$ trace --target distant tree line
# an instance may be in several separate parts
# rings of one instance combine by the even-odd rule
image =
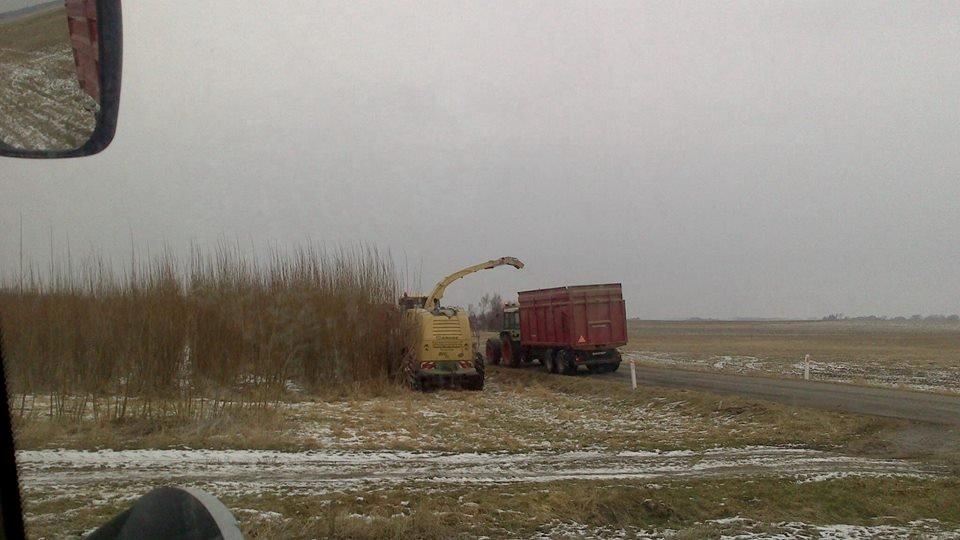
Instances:
[[[503,302],[501,296],[497,293],[489,293],[483,295],[480,300],[479,305],[470,304],[467,308],[472,330],[492,331],[500,329],[500,317],[502,316]]]
[[[908,317],[904,316],[898,316],[892,317],[872,315],[866,316],[849,317],[841,313],[835,313],[822,317],[822,321],[883,321],[904,322],[927,323],[941,324],[944,323],[955,323],[960,322],[960,315],[955,314],[947,315],[941,314],[925,315],[915,314]]]

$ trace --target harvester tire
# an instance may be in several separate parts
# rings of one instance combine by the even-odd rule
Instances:
[[[486,359],[493,365],[499,365],[501,360],[501,343],[499,339],[495,338],[491,338],[487,340],[485,349],[486,351]]]
[[[477,352],[474,362],[474,367],[478,375],[478,377],[474,384],[470,388],[471,390],[482,391],[484,387],[485,379],[485,372],[484,359],[482,355]]]
[[[415,360],[411,354],[404,352],[403,355],[403,369],[405,381],[409,388],[414,391],[423,391],[423,384],[414,366],[414,362]]]

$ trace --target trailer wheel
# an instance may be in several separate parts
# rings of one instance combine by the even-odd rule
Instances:
[[[496,338],[491,338],[487,340],[485,349],[486,351],[486,359],[493,365],[499,365],[501,360],[501,342]]]
[[[611,358],[615,361],[607,365],[606,370],[608,372],[616,372],[620,366],[621,361],[622,357],[619,350],[614,349],[611,354]]]
[[[564,349],[558,352],[556,362],[558,365],[559,372],[566,375],[574,375],[577,371],[577,367],[575,361],[575,356],[570,350]]]
[[[552,349],[547,349],[543,354],[542,364],[546,373],[557,373],[557,367],[554,352]]]

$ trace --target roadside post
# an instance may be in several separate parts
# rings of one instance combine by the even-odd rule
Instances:
[[[804,379],[809,381],[810,377],[810,355],[806,353],[805,357],[804,368]]]
[[[629,362],[630,363],[631,375],[632,385],[632,389],[636,391],[637,385],[637,380],[636,373],[635,360],[631,358]]]

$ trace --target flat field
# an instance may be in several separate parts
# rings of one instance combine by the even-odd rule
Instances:
[[[647,321],[631,320],[628,324],[630,343],[623,349],[625,357],[654,365],[668,365],[690,369],[717,370],[747,374],[797,377],[803,376],[805,355],[809,354],[811,378],[885,386],[892,386],[939,392],[960,392],[960,325],[929,325],[916,323],[831,321]]]
[[[327,398],[292,390],[283,402],[266,409],[228,409],[218,417],[193,420],[109,422],[48,419],[41,395],[26,400],[38,406],[16,423],[23,488],[32,536],[53,537],[86,532],[156,485],[194,485],[217,494],[236,514],[249,537],[452,538],[718,537],[723,534],[859,535],[960,535],[957,505],[942,505],[943,500],[960,500],[958,433],[904,422],[803,409],[691,391],[645,388],[633,392],[621,380],[547,375],[536,369],[491,368],[484,392],[444,391],[417,395],[398,387],[371,394]],[[933,434],[944,444],[913,447],[909,442]]]

